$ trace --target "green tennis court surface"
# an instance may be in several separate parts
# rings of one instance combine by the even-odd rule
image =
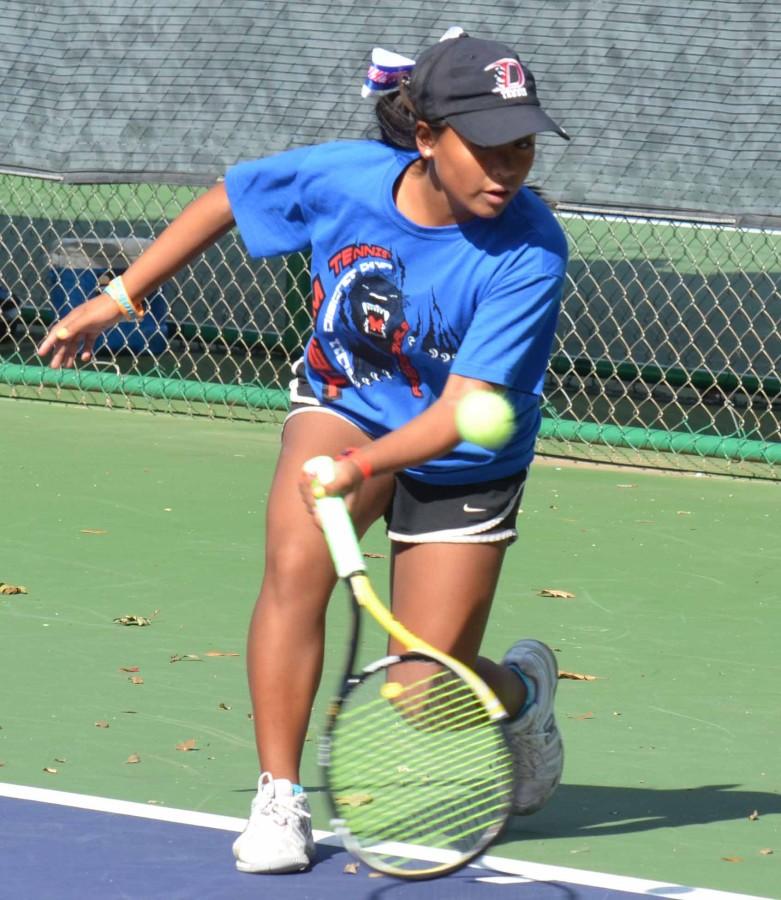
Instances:
[[[545,811],[514,823],[491,852],[505,857],[776,898],[781,897],[781,695],[779,573],[781,569],[781,488],[775,483],[654,474],[544,462],[533,470],[521,519],[521,539],[509,554],[485,650],[497,655],[522,634],[539,637],[555,647],[561,670],[595,680],[561,679],[558,709],[567,752],[563,786]],[[244,633],[261,573],[264,503],[278,441],[277,428],[2,399],[0,582],[26,587],[27,594],[0,595],[0,764],[0,782],[243,817],[254,791],[256,767],[244,673]],[[305,781],[313,799],[316,828],[329,828],[314,753],[324,706],[342,662],[345,602],[340,594],[331,607],[327,670],[307,746]],[[379,556],[387,551],[382,530],[374,529],[364,549]],[[386,583],[387,559],[371,558],[371,575],[380,587]],[[367,629],[366,659],[382,652],[382,638]]]

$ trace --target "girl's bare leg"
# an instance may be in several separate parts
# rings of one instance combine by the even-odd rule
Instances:
[[[362,446],[369,440],[360,430],[342,418],[322,412],[311,411],[292,416],[284,428],[281,451],[268,500],[266,531],[265,571],[260,592],[251,621],[248,642],[248,677],[253,706],[256,741],[261,768],[276,777],[298,782],[301,754],[314,698],[320,680],[323,658],[325,610],[336,579],[322,533],[299,496],[298,479],[304,462],[317,454],[336,455],[347,446]],[[392,489],[391,476],[372,478],[349,499],[357,529],[360,534],[385,511]]]
[[[513,813],[527,815],[541,809],[553,794],[561,779],[563,764],[563,746],[553,711],[557,681],[557,666],[552,651],[539,641],[529,640],[516,641],[508,653],[519,673],[524,672],[525,682],[509,667],[477,656],[497,582],[505,546],[501,544],[395,544],[393,597],[395,613],[412,631],[474,668],[490,684],[511,717],[506,732],[516,767],[512,803]],[[534,685],[535,695],[525,714],[519,716],[527,698],[526,682]]]
[[[505,667],[479,656],[479,650],[488,618],[507,543],[433,543],[405,544],[396,542],[393,549],[392,592],[394,613],[412,632],[475,669],[493,689],[511,716],[520,710],[525,699],[525,691],[518,677]],[[390,652],[399,652],[401,648],[391,641]]]

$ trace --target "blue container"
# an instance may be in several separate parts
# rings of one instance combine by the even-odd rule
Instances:
[[[80,239],[65,238],[50,254],[49,280],[50,284],[50,300],[60,318],[88,299],[98,294],[101,287],[113,278],[122,274],[128,266],[148,245],[150,241],[134,238]],[[161,353],[168,347],[168,304],[161,289],[146,299],[146,314],[139,323],[122,322],[105,332],[95,341],[95,352],[104,347],[114,352],[129,350],[135,353],[149,352],[156,355]]]

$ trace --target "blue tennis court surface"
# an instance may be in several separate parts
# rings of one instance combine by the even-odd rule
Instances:
[[[82,900],[93,897],[102,900],[192,900],[198,898],[273,900],[459,900],[634,900],[642,896],[713,900],[739,896],[716,891],[661,884],[488,857],[485,866],[471,866],[444,879],[416,883],[375,876],[363,865],[351,873],[353,860],[327,833],[318,833],[318,857],[315,866],[307,873],[271,876],[256,876],[237,873],[233,866],[231,843],[243,823],[239,819],[5,784],[0,786],[0,897],[16,900]]]

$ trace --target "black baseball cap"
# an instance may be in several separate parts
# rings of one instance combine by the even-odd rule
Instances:
[[[568,133],[543,111],[537,95],[534,76],[512,48],[499,42],[462,35],[444,40],[423,52],[417,61],[409,83],[409,92],[420,117],[431,124],[448,124],[460,135],[478,146],[489,147],[510,143],[530,134],[552,131],[569,141]]]

